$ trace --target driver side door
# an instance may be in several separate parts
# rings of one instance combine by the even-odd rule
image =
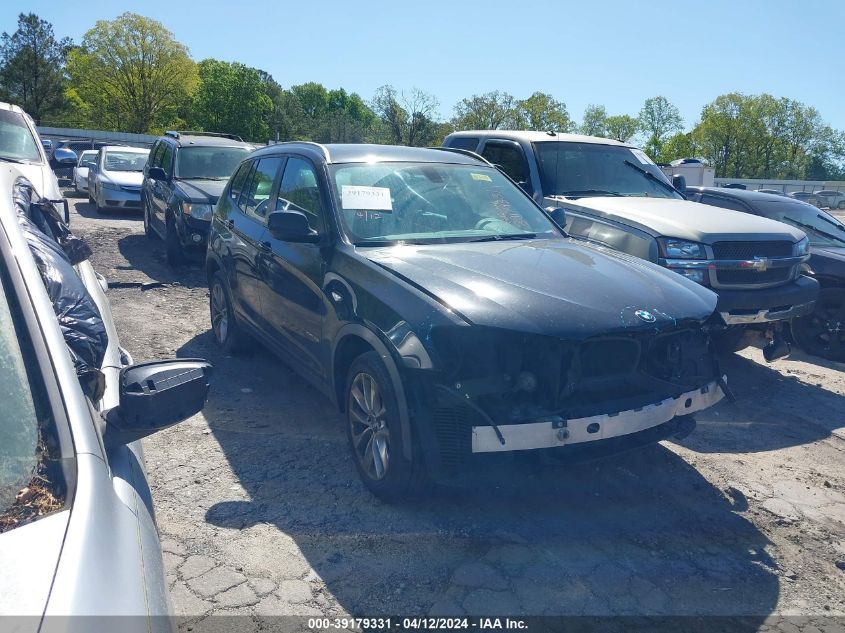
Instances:
[[[268,230],[264,238],[262,262],[260,272],[264,286],[262,294],[262,311],[277,340],[282,340],[285,348],[279,351],[289,356],[320,380],[326,377],[321,351],[323,322],[326,312],[325,298],[322,289],[326,267],[321,244],[285,242],[274,238]],[[329,208],[327,196],[314,165],[302,156],[288,156],[275,198],[269,210],[299,211],[307,217],[311,227],[321,235],[326,235],[326,214]]]

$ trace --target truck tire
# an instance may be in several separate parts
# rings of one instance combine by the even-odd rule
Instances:
[[[840,362],[845,362],[845,288],[829,288],[821,288],[813,313],[793,319],[791,326],[793,338],[799,347],[808,354]]]
[[[738,352],[750,346],[746,336],[747,332],[746,327],[740,326],[732,326],[713,337],[713,342],[714,348],[717,354],[726,355]]]

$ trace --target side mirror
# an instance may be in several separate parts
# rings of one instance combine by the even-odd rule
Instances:
[[[681,193],[685,194],[687,186],[685,177],[680,174],[674,174],[672,177],[672,183],[673,187]]]
[[[165,181],[168,179],[167,175],[164,170],[160,167],[149,167],[148,169],[147,176],[149,179]]]
[[[303,213],[296,211],[276,211],[268,214],[268,229],[274,238],[282,241],[293,242],[297,242],[314,243],[319,241],[320,237],[316,231],[310,227],[307,217]]]
[[[121,370],[119,382],[120,386],[119,405],[105,413],[106,421],[104,440],[107,446],[114,447],[132,442],[175,424],[202,410],[207,396],[212,365],[201,359],[176,359],[135,364]]]
[[[550,207],[546,209],[546,211],[553,222],[557,225],[562,229],[566,228],[565,227],[566,221],[566,216],[565,209],[561,207]]]

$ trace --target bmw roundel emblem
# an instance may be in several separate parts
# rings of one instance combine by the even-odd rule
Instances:
[[[656,317],[650,312],[645,310],[637,310],[635,313],[636,316],[643,321],[648,323],[652,323],[656,321]]]

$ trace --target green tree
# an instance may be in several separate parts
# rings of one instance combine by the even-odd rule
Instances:
[[[90,124],[95,127],[141,133],[159,132],[165,128],[178,123],[178,111],[186,106],[197,83],[197,70],[184,45],[176,41],[172,33],[159,22],[127,11],[113,21],[97,21],[94,27],[85,34],[80,47],[69,52],[67,67],[71,85],[90,111]]]
[[[535,92],[529,98],[517,101],[514,110],[515,128],[542,131],[552,131],[562,133],[571,131],[573,124],[564,102],[555,100],[551,95],[541,92]]]
[[[231,63],[213,59],[205,59],[198,64],[199,84],[195,92],[189,118],[190,127],[212,132],[231,133],[253,141],[266,141],[270,133],[267,123],[267,119],[273,110],[273,104],[266,90],[266,85],[259,71],[236,62]]]
[[[622,114],[624,115],[616,115],[608,116],[605,120],[605,128],[604,132],[606,137],[625,142],[629,142],[632,137],[639,131],[640,127],[639,120],[633,116]]]
[[[68,52],[72,45],[70,38],[56,39],[51,24],[33,13],[25,14],[21,13],[18,18],[17,29],[12,35],[4,32],[0,41],[0,98],[20,106],[39,123],[59,113],[65,106],[64,69]]]
[[[607,113],[605,107],[600,105],[591,104],[586,107],[581,124],[578,129],[581,134],[593,136],[605,136],[607,125]]]
[[[517,102],[513,96],[507,93],[499,91],[494,91],[464,99],[454,106],[453,127],[457,130],[487,130],[511,128],[518,127]]]
[[[427,146],[433,143],[440,131],[439,125],[435,118],[438,105],[436,97],[415,88],[408,93],[400,92],[390,85],[384,85],[377,90],[370,105],[378,119],[376,139],[390,143],[414,146]]]
[[[678,108],[672,104],[664,96],[657,96],[646,100],[639,114],[639,121],[641,130],[647,138],[644,150],[656,159],[660,159],[662,146],[670,136],[682,130],[683,122]]]
[[[699,153],[699,148],[696,142],[695,137],[692,133],[688,133],[678,132],[669,138],[663,145],[661,155],[661,160],[667,163],[677,159],[696,157]]]

